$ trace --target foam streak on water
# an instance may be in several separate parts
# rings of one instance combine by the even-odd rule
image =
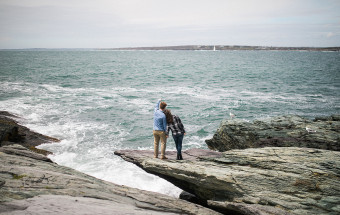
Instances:
[[[205,52],[177,51],[170,52],[78,51],[0,51],[0,109],[9,111],[22,117],[21,123],[38,132],[61,139],[61,143],[45,144],[40,147],[55,153],[51,157],[57,164],[68,166],[99,178],[116,183],[175,196],[181,191],[169,183],[144,171],[114,155],[114,150],[125,149],[153,149],[152,123],[153,107],[158,98],[165,99],[173,113],[179,115],[184,123],[188,134],[184,139],[183,149],[196,148],[207,148],[204,140],[212,137],[221,120],[229,117],[229,112],[236,113],[236,117],[247,120],[285,114],[296,114],[310,118],[319,115],[327,115],[339,113],[340,107],[340,53],[306,52],[275,52],[263,51]],[[176,150],[171,137],[168,142],[167,150]]]

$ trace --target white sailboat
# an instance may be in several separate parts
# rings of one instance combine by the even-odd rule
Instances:
[[[216,51],[216,48],[214,44],[213,51]]]

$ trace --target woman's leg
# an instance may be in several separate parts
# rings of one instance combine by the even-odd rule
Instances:
[[[182,160],[183,160],[181,152],[182,148],[182,142],[184,137],[183,133],[182,135],[178,135],[178,147],[177,151],[179,155],[179,159]]]
[[[180,159],[179,155],[178,146],[179,148],[178,141],[179,143],[178,139],[178,135],[173,135],[173,138],[176,146],[177,154],[177,160],[179,160]]]

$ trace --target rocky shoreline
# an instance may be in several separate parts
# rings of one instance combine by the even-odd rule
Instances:
[[[14,116],[0,111],[1,144],[0,151],[1,168],[0,175],[0,211],[4,214],[131,214],[219,214],[254,215],[285,214],[340,214],[340,152],[339,148],[340,132],[340,117],[336,115],[309,120],[296,116],[285,116],[247,122],[233,119],[223,121],[212,139],[205,141],[210,149],[191,149],[183,152],[184,161],[177,161],[175,152],[167,152],[168,160],[154,159],[152,150],[119,150],[114,153],[127,161],[135,164],[149,173],[162,177],[187,192],[181,196],[189,201],[174,198],[161,194],[118,185],[95,178],[69,168],[57,165],[44,155],[49,152],[32,149],[38,144],[59,140],[32,132],[17,123]]]
[[[208,51],[221,51],[240,50],[245,51],[243,50],[250,51],[321,51],[336,52],[340,51],[340,47],[283,47],[261,46],[251,46],[229,45],[184,45],[182,46],[170,46],[148,47],[135,47],[117,48],[99,49],[102,50],[168,50],[181,51],[185,50],[186,51],[203,51],[201,50]]]
[[[20,214],[71,214],[75,215],[86,214],[190,214],[220,214],[220,213],[193,203],[161,194],[118,185],[104,181],[63,166],[58,165],[45,156],[46,151],[39,155],[39,150],[30,150],[31,146],[36,146],[39,141],[46,142],[57,140],[36,133],[16,123],[14,116],[4,112],[1,112],[0,130],[2,135],[0,151],[0,214]]]

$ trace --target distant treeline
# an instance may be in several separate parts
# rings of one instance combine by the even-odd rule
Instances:
[[[118,48],[114,48],[100,49],[103,50],[217,50],[269,50],[276,50],[297,51],[340,51],[340,47],[283,47],[261,46],[246,46],[232,45],[234,46],[224,45],[187,45],[183,46],[170,46],[148,47],[136,47]]]

